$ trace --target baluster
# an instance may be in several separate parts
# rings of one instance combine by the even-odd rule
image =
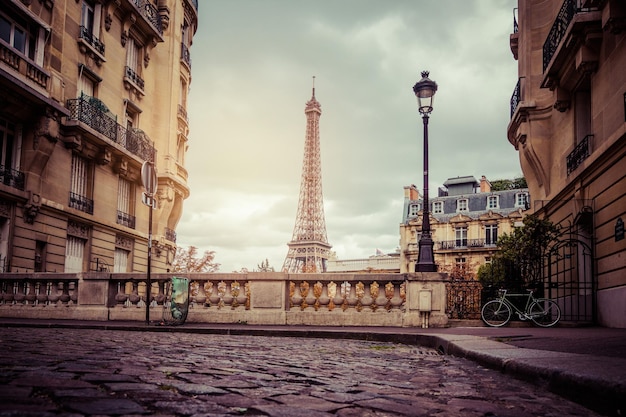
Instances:
[[[47,291],[48,297],[48,304],[56,307],[58,302],[60,298],[60,294],[58,286],[58,282],[51,281],[47,283],[48,287]]]
[[[205,304],[206,307],[211,307],[211,305],[217,303],[219,300],[217,296],[218,295],[214,295],[214,286],[213,282],[209,281],[208,281],[203,284],[204,293],[206,297]]]
[[[380,291],[379,290],[379,284],[375,281],[370,284],[370,294],[372,301],[371,305],[370,306],[371,310],[374,312],[378,309],[379,305],[378,303]]]
[[[48,283],[37,282],[35,285],[36,285],[37,303],[37,305],[41,305],[44,306],[47,304],[48,300],[48,290],[47,285]]]
[[[392,306],[391,300],[392,300],[395,291],[394,286],[391,282],[388,282],[385,286],[385,296],[387,300],[385,307],[388,311],[391,310]]]
[[[240,293],[240,285],[238,281],[234,281],[231,285],[231,294],[232,298],[231,307],[233,310],[237,308],[239,304],[238,297]]]
[[[296,286],[295,282],[291,281],[290,280],[289,287],[289,300],[290,304],[289,307],[290,309],[294,307],[295,305],[299,305],[301,303],[302,299],[299,294],[299,293],[300,292],[296,293]]]
[[[26,298],[26,305],[28,305],[35,306],[37,297],[36,295],[35,288],[35,283],[32,283],[28,282],[25,284],[26,288],[26,292],[25,290],[26,295],[25,300]]]
[[[355,288],[356,300],[357,298],[356,305],[356,311],[361,312],[363,304],[362,305],[362,300],[365,294],[365,288],[364,284],[360,281],[356,284]]]
[[[322,294],[323,288],[323,284],[319,281],[318,281],[314,284],[313,289],[313,295],[315,300],[314,303],[314,307],[315,311],[318,311],[321,303],[320,302],[320,298]]]
[[[201,302],[196,298],[198,298],[200,283],[197,281],[192,281],[190,284],[189,289],[190,295],[189,293],[190,299],[190,306],[193,307],[196,302]]]
[[[129,301],[131,306],[134,306],[138,308],[141,307],[139,302],[143,299],[139,296],[139,285],[137,281],[132,281],[132,291],[129,296]]]
[[[341,296],[343,301],[342,302],[342,310],[345,311],[348,307],[348,298],[350,294],[351,285],[349,282],[345,281],[341,284]]]
[[[250,283],[248,280],[245,284],[245,310],[250,310],[250,304],[251,292]]]
[[[301,310],[305,310],[308,306],[307,299],[307,297],[309,293],[309,288],[310,284],[306,281],[302,281],[300,284],[300,294],[302,301],[300,306]]]
[[[329,301],[328,306],[328,310],[331,311],[334,309],[335,305],[335,299],[340,300],[337,302],[341,302],[339,297],[337,297],[337,284],[332,281],[327,285],[327,290]]]
[[[218,284],[217,288],[218,304],[217,302],[218,309],[220,309],[225,306],[224,305],[224,298],[226,294],[227,285],[224,281],[220,281]]]
[[[162,306],[164,305],[166,296],[165,295],[165,280],[160,280],[158,281],[157,282],[158,288],[158,292],[156,296],[155,297],[155,301],[157,305]]]

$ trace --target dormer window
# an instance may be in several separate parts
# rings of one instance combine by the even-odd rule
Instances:
[[[435,201],[437,202],[433,202],[432,210],[433,214],[441,214],[444,212],[443,207],[443,202],[439,201]]]
[[[487,209],[498,209],[499,207],[499,197],[496,195],[492,195],[487,197]]]
[[[529,198],[528,193],[524,192],[520,193],[516,193],[515,198],[515,206],[516,208],[520,208],[520,207],[525,209],[529,208]]]
[[[419,212],[421,209],[421,205],[419,204],[411,204],[409,208],[409,216],[417,216]]]
[[[469,210],[468,205],[468,199],[460,199],[458,200],[457,201],[457,212],[466,212]]]

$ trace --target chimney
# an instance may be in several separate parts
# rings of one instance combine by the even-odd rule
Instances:
[[[484,175],[481,177],[480,184],[480,192],[491,192],[491,185]]]
[[[404,187],[405,193],[405,198],[407,198],[410,200],[418,200],[419,198],[419,194],[416,186],[412,184],[411,186],[406,186]]]

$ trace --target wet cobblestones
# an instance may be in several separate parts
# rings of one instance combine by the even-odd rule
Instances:
[[[268,416],[281,417],[316,416],[363,417],[401,416],[491,416],[495,417],[560,416],[597,416],[592,411],[532,385],[460,358],[439,355],[435,350],[415,346],[346,340],[270,337],[73,329],[0,328],[0,416],[114,416],[125,415],[148,416]]]

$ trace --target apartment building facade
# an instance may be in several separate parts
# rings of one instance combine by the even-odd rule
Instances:
[[[626,240],[624,236],[624,222],[626,214],[626,4],[623,0],[519,0],[513,33],[510,38],[511,50],[518,63],[519,79],[511,100],[511,118],[508,128],[508,139],[519,153],[522,170],[532,196],[531,211],[560,225],[567,231],[562,247],[546,267],[545,284],[547,295],[565,305],[572,302],[591,321],[610,327],[626,327]]]
[[[513,227],[521,223],[528,202],[528,189],[520,189],[501,191],[492,191],[490,182],[483,176],[479,182],[472,176],[449,178],[439,190],[437,198],[429,198],[430,224],[433,243],[434,260],[440,272],[457,273],[462,272],[464,276],[475,274],[478,268],[491,260],[497,251],[496,245],[498,237],[505,233],[510,233]],[[418,254],[418,243],[421,236],[423,200],[415,185],[404,187],[404,199],[402,221],[400,225],[400,272],[414,272]]]
[[[190,46],[198,24],[198,0],[5,0],[0,9],[0,272],[83,272],[88,271],[147,272],[148,247],[152,247],[152,270],[166,273],[176,247],[176,226],[182,214],[183,200],[188,197],[187,172],[184,167],[189,127],[186,111],[187,94],[191,80]],[[141,172],[146,161],[156,168],[158,186],[152,199],[143,195]],[[152,244],[148,245],[150,209],[152,213]]]

